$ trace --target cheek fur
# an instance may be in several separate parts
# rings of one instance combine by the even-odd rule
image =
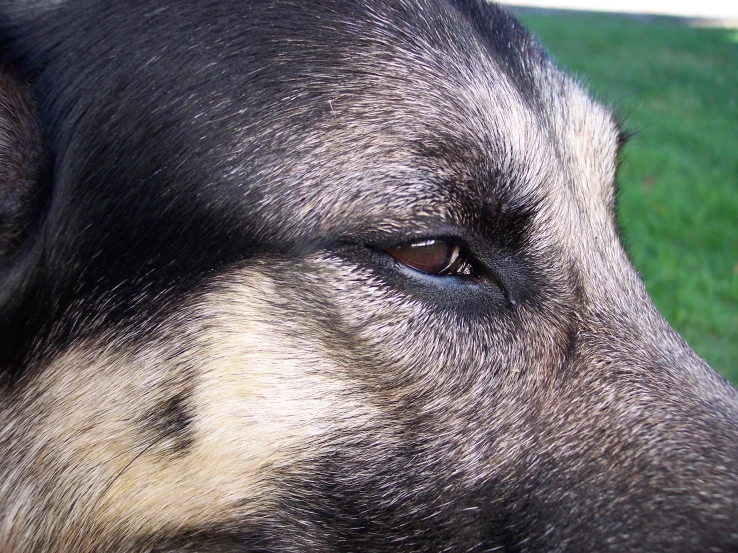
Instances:
[[[14,487],[4,490],[0,499],[15,505],[16,528],[50,525],[60,537],[54,551],[93,551],[113,535],[137,536],[171,532],[179,528],[206,526],[271,510],[275,502],[275,484],[286,475],[305,470],[326,448],[337,447],[336,436],[350,436],[381,418],[377,410],[363,401],[323,352],[283,329],[283,319],[271,302],[270,281],[253,272],[236,274],[177,317],[180,324],[172,324],[157,343],[122,351],[90,344],[78,345],[54,360],[42,375],[45,387],[28,394],[15,409],[15,420],[27,419],[37,431],[14,434],[13,426],[6,426],[5,443],[15,452]],[[28,544],[26,536],[1,536],[3,544]]]

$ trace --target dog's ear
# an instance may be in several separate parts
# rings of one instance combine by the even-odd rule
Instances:
[[[46,155],[40,121],[30,88],[11,68],[0,65],[0,266],[9,263],[23,250],[42,209],[45,184]]]

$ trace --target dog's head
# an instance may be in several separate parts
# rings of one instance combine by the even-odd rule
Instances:
[[[0,427],[0,548],[4,551],[681,551],[728,550],[738,545],[733,516],[738,512],[737,393],[689,349],[659,316],[619,243],[614,205],[617,158],[623,134],[612,114],[557,68],[515,19],[481,0],[111,3],[67,1],[4,6],[0,15],[0,45],[5,64],[0,82],[0,141],[2,385]]]

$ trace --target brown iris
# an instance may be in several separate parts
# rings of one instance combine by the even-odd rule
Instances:
[[[416,270],[432,275],[443,275],[462,274],[469,271],[463,270],[466,264],[461,253],[459,246],[451,242],[441,240],[432,239],[401,244],[387,249],[387,253],[400,262]]]

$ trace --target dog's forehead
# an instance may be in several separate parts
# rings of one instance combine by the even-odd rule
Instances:
[[[586,198],[605,197],[614,172],[617,131],[608,113],[559,72],[530,35],[509,14],[483,1],[434,0],[365,2],[338,0],[302,4],[222,2],[217,19],[197,4],[176,3],[166,8],[140,2],[123,11],[93,3],[64,3],[49,12],[47,23],[29,25],[30,41],[50,45],[40,57],[47,68],[41,83],[54,91],[48,102],[51,123],[66,140],[56,157],[60,188],[77,186],[89,198],[89,179],[103,180],[110,191],[119,186],[133,203],[141,182],[149,182],[150,208],[182,202],[181,213],[206,212],[200,219],[211,222],[226,215],[230,222],[243,221],[257,240],[303,240],[309,236],[344,232],[348,225],[422,225],[429,217],[462,225],[472,206],[490,202],[523,207],[550,195],[548,190],[586,180]],[[586,152],[586,158],[574,159],[575,152]]]
[[[565,187],[588,204],[586,209],[595,213],[610,210],[619,134],[613,115],[555,66],[530,35],[505,13],[485,3],[436,3],[413,3],[402,16],[419,18],[406,25],[378,9],[364,13],[365,27],[344,46],[330,68],[323,66],[326,58],[314,59],[313,73],[297,86],[310,89],[311,107],[320,114],[301,127],[301,94],[291,97],[293,116],[286,125],[277,108],[269,133],[283,138],[283,128],[290,128],[295,163],[275,166],[271,174],[282,174],[285,186],[283,230],[285,221],[301,220],[300,237],[309,229],[327,233],[346,224],[420,226],[433,219],[457,225],[466,225],[469,217],[485,213],[483,208],[522,210],[551,198],[552,192]],[[271,218],[283,207],[271,202]]]

